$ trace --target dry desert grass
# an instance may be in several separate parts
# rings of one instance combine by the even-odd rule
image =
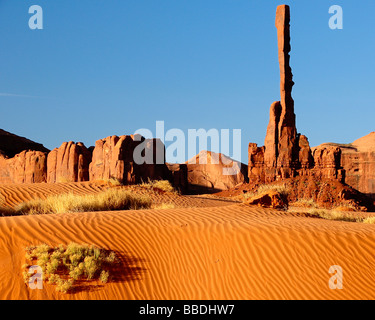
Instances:
[[[149,178],[148,182],[144,182],[139,185],[147,189],[156,190],[167,192],[177,192],[168,180],[150,180]]]
[[[112,188],[96,194],[80,195],[76,195],[72,193],[50,196],[45,199],[35,199],[20,204],[14,209],[16,214],[43,214],[58,213],[77,212],[100,211],[129,210],[146,209],[151,207],[151,199],[145,195],[136,195],[129,190],[116,188]]]
[[[289,190],[287,186],[284,184],[277,185],[271,184],[261,184],[255,192],[248,192],[243,195],[244,202],[245,201],[251,201],[252,198],[255,198],[261,196],[270,192],[275,192],[279,193],[282,197],[287,198],[289,194]]]

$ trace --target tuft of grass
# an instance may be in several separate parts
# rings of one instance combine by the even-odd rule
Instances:
[[[315,217],[321,218],[329,220],[341,221],[352,222],[362,222],[362,220],[358,218],[354,217],[351,216],[343,212],[334,210],[318,209],[313,209],[309,211],[309,215]]]
[[[363,223],[368,224],[375,224],[375,217],[366,217],[368,218],[364,218],[362,221]]]
[[[116,178],[112,177],[106,180],[105,181],[112,186],[121,186],[124,184],[121,181]]]
[[[64,280],[60,278],[57,278],[56,283],[56,291],[64,293],[68,293],[72,288],[74,283],[74,281],[75,280],[71,279]]]
[[[299,199],[292,204],[295,206],[309,208],[315,208],[315,209],[319,208],[319,207],[315,201],[313,200],[315,199],[310,198],[308,199],[303,198]]]
[[[43,279],[47,279],[49,284],[55,284],[57,292],[67,293],[72,291],[75,281],[82,279],[84,276],[88,280],[98,279],[105,283],[109,280],[109,271],[105,269],[118,261],[113,251],[109,252],[94,246],[85,244],[79,244],[72,242],[65,247],[62,244],[55,248],[44,244],[36,246],[27,247],[25,256],[29,263],[22,265],[23,273],[23,278],[26,284],[29,280],[31,275],[27,272],[30,265],[35,263],[42,268],[43,274]]]
[[[101,273],[99,278],[102,283],[107,283],[109,278],[109,274],[108,272],[103,270]]]
[[[104,211],[140,209],[144,209],[151,208],[151,199],[145,195],[137,195],[126,189],[114,188],[96,194],[80,195],[75,195],[71,193],[51,196],[44,199],[36,199],[22,203],[15,209],[16,213],[21,214],[40,214],[59,213],[76,212],[99,211]]]
[[[290,192],[289,188],[284,184],[277,185],[269,184],[264,184],[259,186],[257,190],[254,192],[248,192],[243,195],[244,199],[244,201],[263,195],[272,191],[278,192],[283,198],[287,198]]]
[[[175,205],[172,203],[163,203],[156,205],[152,208],[155,209],[171,209],[175,208]]]
[[[149,178],[148,182],[144,182],[140,184],[143,187],[150,189],[155,189],[160,190],[166,192],[177,192],[168,180],[150,180]]]
[[[343,203],[338,206],[334,208],[334,210],[339,211],[358,211],[358,210],[353,204],[347,203]]]

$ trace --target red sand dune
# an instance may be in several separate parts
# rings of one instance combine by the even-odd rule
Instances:
[[[331,221],[307,217],[301,214],[198,198],[201,201],[213,201],[221,206],[170,209],[66,214],[7,217],[0,218],[0,299],[372,299],[375,294],[374,286],[375,272],[375,226],[358,223]],[[23,283],[21,266],[25,263],[25,247],[34,244],[46,243],[51,245],[66,244],[72,241],[93,244],[106,249],[113,250],[122,258],[122,262],[114,272],[114,280],[104,285],[99,283],[83,284],[71,294],[56,293],[54,285],[45,284],[42,290],[33,290]],[[340,265],[343,269],[343,290],[331,290],[327,284],[331,276],[328,272],[331,265]],[[87,190],[98,187],[83,184]]]

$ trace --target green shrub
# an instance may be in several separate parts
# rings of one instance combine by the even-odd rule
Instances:
[[[109,273],[108,272],[103,270],[100,275],[100,277],[99,277],[102,283],[107,283],[109,277]]]
[[[82,279],[85,276],[87,280],[99,279],[105,284],[109,278],[109,272],[105,269],[116,263],[117,259],[114,251],[108,252],[95,246],[84,244],[79,244],[72,242],[65,247],[62,244],[54,248],[44,244],[36,246],[27,247],[25,256],[29,263],[22,266],[23,272],[23,278],[26,284],[30,278],[28,271],[29,266],[35,262],[43,269],[43,279],[47,279],[49,284],[56,284],[56,290],[60,292],[67,293],[73,289],[75,281]]]

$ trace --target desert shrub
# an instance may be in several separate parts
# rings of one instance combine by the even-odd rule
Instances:
[[[284,184],[277,185],[271,184],[264,184],[259,186],[257,190],[254,192],[248,192],[243,195],[244,201],[249,200],[253,198],[258,197],[265,194],[273,191],[279,193],[281,197],[285,198],[285,200],[288,196],[290,192],[289,188]]]
[[[102,283],[107,283],[109,278],[109,273],[107,271],[103,270],[100,275],[99,279],[100,279]]]
[[[79,244],[72,242],[65,247],[61,245],[55,248],[44,244],[36,246],[27,247],[25,257],[30,263],[22,265],[23,273],[23,279],[27,284],[31,276],[28,272],[28,267],[36,261],[36,264],[42,268],[43,274],[43,279],[47,279],[49,284],[55,284],[57,291],[65,293],[71,291],[74,285],[75,281],[84,279],[88,280],[98,279],[105,283],[109,280],[109,271],[105,269],[117,262],[116,256],[113,251],[108,252],[95,246],[84,244]]]
[[[129,190],[118,188],[114,188],[95,194],[79,195],[75,195],[71,193],[51,196],[44,199],[36,199],[22,203],[15,209],[17,213],[26,214],[38,214],[59,213],[76,212],[99,211],[128,210],[135,209],[145,209],[151,207],[151,199],[145,195],[136,195]]]
[[[74,281],[75,280],[71,279],[64,280],[60,278],[57,278],[56,283],[56,291],[64,293],[66,293],[72,289],[74,282]]]
[[[323,219],[340,221],[353,222],[359,222],[363,221],[359,218],[353,217],[343,212],[334,210],[318,209],[313,209],[309,211],[309,215],[315,217],[323,218]]]
[[[170,209],[175,208],[175,205],[172,203],[163,203],[155,205],[154,204],[153,209]]]
[[[375,224],[375,218],[374,216],[372,217],[368,217],[363,219],[362,222],[366,224]]]
[[[315,200],[311,198],[305,199],[307,198],[301,198],[294,202],[293,203],[294,206],[309,208],[319,208],[319,207],[315,201]]]
[[[148,182],[145,182],[141,183],[141,186],[149,189],[156,189],[161,190],[165,192],[176,192],[174,188],[171,183],[167,180],[150,180],[149,178]]]
[[[334,208],[334,210],[339,211],[358,211],[358,210],[355,205],[354,205],[350,203],[341,203],[340,205]]]

